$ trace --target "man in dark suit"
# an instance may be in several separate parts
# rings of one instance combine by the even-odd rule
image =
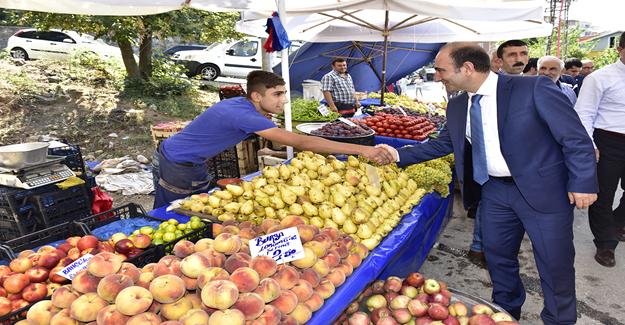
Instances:
[[[400,167],[440,157],[454,152],[456,171],[466,207],[479,199],[483,218],[481,225],[485,255],[493,286],[492,300],[518,319],[525,299],[525,291],[519,275],[518,251],[523,237],[526,231],[532,243],[544,296],[544,307],[541,316],[545,324],[575,324],[576,310],[573,233],[573,207],[586,208],[596,199],[597,185],[593,145],[570,102],[550,79],[545,77],[527,78],[497,74],[489,71],[489,57],[479,46],[463,43],[449,43],[441,49],[435,60],[436,79],[442,81],[448,90],[463,90],[467,92],[450,101],[447,110],[447,125],[438,138],[421,145],[395,150],[387,147],[395,155]]]

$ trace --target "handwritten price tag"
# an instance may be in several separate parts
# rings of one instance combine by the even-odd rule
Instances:
[[[87,265],[90,259],[94,256],[90,254],[86,254],[81,257],[64,268],[57,273],[58,275],[66,278],[70,280],[74,280],[73,279],[79,271],[87,269]]]
[[[296,227],[292,227],[276,232],[255,238],[249,241],[251,257],[253,257],[262,255],[271,257],[279,264],[288,262],[304,258],[305,255],[299,234]]]
[[[356,124],[349,120],[341,117],[342,118],[338,118],[338,120],[350,126],[356,126]]]
[[[327,106],[320,104],[317,108],[321,115],[322,114],[323,116],[327,116],[331,114],[331,113]]]

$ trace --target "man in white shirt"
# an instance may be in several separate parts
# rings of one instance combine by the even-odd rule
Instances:
[[[617,62],[600,69],[585,77],[575,108],[588,134],[593,138],[598,162],[597,169],[599,184],[599,193],[597,201],[589,208],[589,224],[594,236],[594,242],[597,249],[595,258],[598,263],[607,267],[615,267],[614,251],[620,241],[625,241],[625,195],[621,197],[619,206],[614,210],[612,209],[616,189],[620,180],[621,188],[625,189],[625,32],[620,37],[617,49],[620,58]]]
[[[448,91],[464,90],[468,91],[449,101],[447,112],[447,123],[438,138],[416,146],[397,149],[386,146],[401,167],[454,153],[456,174],[461,188],[465,208],[479,201],[484,251],[489,272],[493,285],[493,301],[519,320],[525,298],[525,290],[519,274],[518,252],[526,231],[531,241],[544,295],[544,308],[540,316],[545,324],[574,324],[577,318],[576,311],[573,230],[573,207],[586,208],[596,200],[596,165],[592,144],[570,102],[550,79],[544,77],[522,78],[489,72],[489,55],[477,45],[464,43],[448,43],[440,50],[435,59],[436,79],[442,81]]]
[[[559,80],[565,65],[562,60],[554,56],[547,55],[540,58],[537,63],[538,69],[538,74],[543,75],[549,78],[556,83],[557,87],[558,86],[571,102],[574,106],[578,97],[570,86],[566,84],[561,83]]]

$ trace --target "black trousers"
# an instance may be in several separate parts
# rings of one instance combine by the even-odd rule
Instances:
[[[619,206],[613,211],[613,204],[617,187],[620,181],[621,188],[625,190],[625,135],[622,135],[598,129],[596,129],[593,134],[594,141],[600,153],[600,157],[597,167],[599,190],[597,201],[589,207],[589,222],[591,230],[594,236],[594,241],[597,248],[612,249],[616,248],[618,244],[617,236],[617,230],[625,227],[625,195],[621,196]]]

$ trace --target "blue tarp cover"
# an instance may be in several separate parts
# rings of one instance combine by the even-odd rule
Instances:
[[[383,49],[383,42],[348,42],[324,43],[306,43],[289,57],[290,85],[292,90],[302,91],[302,82],[307,79],[320,80],[324,75],[332,70],[331,62],[334,58],[341,57],[346,58],[348,65],[348,72],[352,77],[356,91],[379,91],[381,87],[381,81],[369,64],[362,59],[369,57],[372,65],[381,77],[382,73]],[[389,42],[387,59],[386,84],[390,84],[400,79],[432,61],[439,49],[444,44],[440,43],[426,44]],[[274,67],[274,72],[281,74],[281,65]],[[362,49],[363,54],[358,48]]]

